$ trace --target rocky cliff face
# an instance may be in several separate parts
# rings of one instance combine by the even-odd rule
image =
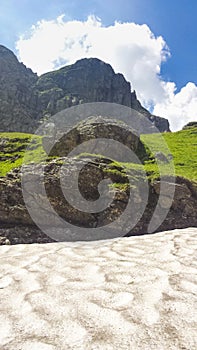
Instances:
[[[136,96],[135,91],[131,92],[130,83],[126,81],[122,74],[115,74],[111,66],[95,58],[78,60],[75,64],[61,68],[59,70],[47,73],[39,77],[17,60],[16,56],[9,50],[3,46],[0,46],[0,79],[1,83],[0,88],[0,121],[1,119],[0,131],[11,131],[34,132],[39,122],[43,118],[47,118],[68,107],[79,104],[89,102],[112,102],[134,108],[144,115],[156,125],[161,132],[165,131],[169,131],[169,122],[165,119],[151,115],[146,109],[142,107]]]
[[[57,71],[48,73],[41,76],[38,80],[36,86],[39,91],[40,100],[43,105],[43,109],[49,112],[49,114],[53,114],[67,107],[81,103],[92,102],[113,102],[131,107],[131,100],[130,83],[126,82],[122,74],[115,74],[111,66],[95,58],[91,58],[89,59],[83,59],[78,61],[73,65],[64,67]]]
[[[0,131],[19,131],[23,132],[32,130],[36,125],[36,120],[38,116],[37,106],[38,106],[37,94],[33,87],[37,80],[37,75],[27,68],[21,63],[19,63],[15,55],[9,50],[3,46],[0,46],[0,116]]]
[[[45,166],[45,180],[44,182],[47,196],[56,213],[67,222],[79,227],[89,228],[102,227],[112,222],[112,237],[121,235],[118,230],[122,228],[117,225],[116,219],[126,210],[129,197],[128,179],[121,170],[118,165],[109,163],[106,159],[100,160],[92,158],[75,159],[73,158],[59,158],[61,159],[52,160]],[[48,236],[35,225],[28,212],[24,201],[21,186],[20,169],[15,169],[4,178],[0,178],[0,211],[1,215],[0,224],[0,244],[34,243],[51,242],[52,238]],[[177,228],[191,227],[189,226],[197,227],[196,215],[197,201],[197,189],[195,185],[182,178],[178,177],[176,181],[175,190],[175,194],[172,205],[166,218],[157,230],[160,231]],[[78,185],[80,192],[85,199],[93,203],[99,197],[98,184],[106,178],[110,178],[113,183],[119,183],[119,187],[113,187],[107,192],[106,197],[113,193],[113,202],[104,210],[96,213],[79,211],[77,208],[78,203],[75,199],[75,206],[71,205],[65,198],[63,194],[66,184],[60,185],[60,175],[66,177],[75,175],[77,168],[84,169],[80,173]],[[36,213],[37,223],[43,224],[53,232],[54,231],[57,238],[58,230],[63,229],[56,222],[55,214],[49,212],[46,203],[45,194],[41,189],[39,193],[31,192],[31,188],[36,181],[39,185],[39,180],[43,170],[41,164],[31,164],[26,167],[25,183],[23,181],[23,191],[30,193],[28,207]],[[149,198],[144,213],[141,218],[132,229],[127,231],[127,236],[147,233],[147,229],[159,197],[160,187],[159,180],[149,184]],[[135,213],[140,212],[144,201],[142,187],[137,187],[132,190],[132,202],[136,210]],[[169,206],[169,192],[172,186],[169,179],[166,178],[166,186],[167,190],[160,203],[161,209]],[[91,229],[87,235],[87,240],[93,240],[97,237],[91,237]],[[67,240],[79,240],[68,233]],[[74,192],[72,188],[70,199],[74,196]],[[137,170],[134,177],[141,175]],[[132,210],[128,218],[130,221],[132,214]],[[107,232],[107,238],[110,238],[110,232]],[[66,161],[66,167],[62,168],[62,166]]]

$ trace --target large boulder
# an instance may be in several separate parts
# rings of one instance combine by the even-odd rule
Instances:
[[[137,154],[141,154],[146,155],[146,151],[136,131],[123,122],[108,118],[105,118],[101,116],[92,116],[80,122],[72,129],[64,134],[64,132],[55,134],[52,131],[51,136],[47,137],[48,136],[43,137],[43,146],[49,155],[54,156],[66,156],[80,144],[80,153],[96,153],[104,156],[108,154],[115,155],[117,160],[124,161],[124,157],[126,157],[130,150]],[[113,140],[118,141],[110,146],[108,140]],[[86,144],[86,142],[91,140],[96,142],[94,142]],[[96,144],[98,146],[99,141],[99,147],[96,148]],[[125,148],[120,147],[123,144]],[[51,148],[50,152],[47,151]],[[99,149],[99,152],[96,150]]]

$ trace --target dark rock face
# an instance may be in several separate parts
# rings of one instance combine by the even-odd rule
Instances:
[[[131,92],[130,83],[126,82],[122,74],[115,74],[111,66],[95,58],[91,58],[89,59],[83,59],[78,61],[73,65],[62,68],[57,71],[42,75],[38,80],[36,86],[40,93],[40,100],[43,105],[43,109],[51,115],[63,109],[80,103],[93,102],[110,102],[125,105],[131,107]]]
[[[43,118],[47,118],[64,109],[69,107],[88,102],[109,102],[124,105],[133,108],[141,113],[150,120],[161,132],[165,131],[169,131],[169,122],[165,119],[151,115],[140,103],[137,99],[135,91],[131,92],[130,83],[126,81],[122,74],[115,74],[111,66],[95,58],[78,60],[75,64],[61,68],[59,70],[47,73],[39,77],[17,60],[16,56],[9,50],[3,46],[0,46],[0,79],[1,83],[0,90],[0,97],[1,101],[0,110],[0,118],[1,120],[0,131],[34,132]]]
[[[101,227],[109,223],[114,223],[113,231],[118,232],[119,227],[114,221],[123,213],[127,205],[130,193],[130,189],[128,185],[128,178],[120,168],[115,164],[110,164],[108,160],[101,160],[90,158],[77,159],[71,158],[61,158],[59,159],[50,161],[45,167],[45,178],[44,180],[47,197],[55,211],[60,217],[76,226],[88,228]],[[20,171],[19,169],[15,169],[4,178],[0,179],[0,214],[1,219],[0,238],[0,244],[7,244],[52,242],[53,240],[42,232],[33,222],[27,210],[22,198]],[[182,178],[178,177],[175,186],[175,193],[172,205],[165,220],[156,231],[160,231],[178,228],[197,227],[197,187],[189,181]],[[63,195],[64,185],[60,184],[60,170],[65,178],[76,173],[79,165],[82,170],[80,174],[78,183],[80,192],[87,201],[93,202],[99,198],[98,185],[103,179],[110,178],[113,183],[119,183],[119,187],[110,189],[105,196],[113,194],[113,201],[109,207],[102,211],[97,213],[85,212],[80,212],[66,200]],[[149,198],[142,218],[137,222],[136,226],[129,231],[127,236],[147,233],[148,226],[158,200],[160,189],[160,182],[156,180],[153,184],[149,183]],[[36,195],[32,190],[32,199],[29,203],[29,207],[34,207],[36,202],[40,205],[37,214],[37,218],[39,222],[45,222],[50,228],[59,229],[55,225],[55,218],[48,212],[42,190]],[[24,187],[24,191],[29,191],[31,184],[38,180],[41,172],[41,164],[33,164],[26,166],[26,179]],[[140,211],[143,204],[143,192],[139,186],[132,193],[133,204],[136,208],[136,212]],[[166,208],[169,204],[169,195],[174,185],[166,178],[166,190],[160,202],[161,208]],[[70,199],[76,198],[72,188],[70,194]],[[62,164],[66,162],[66,167],[62,168]],[[135,175],[140,177],[140,173],[135,172]]]
[[[50,116],[68,107],[83,103],[92,102],[109,102],[124,105],[134,109],[141,113],[146,117],[157,127],[160,132],[169,131],[169,122],[164,118],[158,117],[153,115],[144,108],[137,99],[136,92],[131,92],[131,87],[129,82],[127,82],[122,74],[116,74],[110,65],[103,62],[96,58],[91,58],[89,59],[81,59],[71,66],[67,66],[56,71],[47,73],[41,76],[36,83],[36,87],[39,91],[39,97],[41,105],[41,109],[45,111],[45,116]]]
[[[36,126],[36,118],[38,117],[37,102],[37,95],[32,87],[37,80],[37,75],[33,73],[30,69],[28,69],[21,63],[19,63],[15,55],[9,50],[3,46],[0,46],[0,119],[1,120],[0,127],[0,131],[19,131],[24,132],[33,130]]]

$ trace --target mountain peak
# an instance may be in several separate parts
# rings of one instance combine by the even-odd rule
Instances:
[[[0,45],[0,55],[2,56],[4,54],[8,54],[14,56],[15,56],[13,52],[9,49],[6,47],[2,45]]]
[[[156,125],[160,131],[169,131],[169,124],[166,119],[153,116],[143,107],[137,99],[135,92],[131,92],[131,85],[126,80],[123,75],[119,73],[115,73],[111,65],[95,57],[89,58],[84,58],[71,65],[65,66],[57,70],[44,74],[39,77],[22,63],[20,63],[14,53],[2,45],[0,45],[0,77],[1,81],[0,92],[1,105],[0,106],[0,112],[1,122],[0,131],[11,131],[34,132],[39,120],[49,117],[66,108],[79,104],[91,102],[109,102],[127,106],[136,110],[141,113],[151,121],[153,125]]]
[[[114,73],[114,71],[110,64],[107,63],[103,61],[102,60],[95,57],[90,57],[92,58],[83,58],[76,61],[76,63],[74,63],[74,65],[79,66],[85,66],[83,67],[87,66],[90,67],[93,66],[91,67],[95,66],[100,67],[104,68],[103,67],[107,68]]]

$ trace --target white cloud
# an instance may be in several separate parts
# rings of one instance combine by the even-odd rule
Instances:
[[[169,50],[164,40],[161,36],[155,37],[147,25],[140,25],[133,23],[123,23],[115,22],[113,26],[103,27],[101,20],[93,16],[89,16],[86,21],[64,21],[63,15],[52,21],[42,20],[32,27],[30,32],[20,37],[16,44],[19,59],[39,74],[58,68],[63,65],[73,63],[80,58],[89,57],[97,57],[108,63],[110,63],[116,72],[123,73],[126,79],[132,83],[132,86],[137,92],[138,97],[144,106],[148,107],[154,105],[154,113],[168,118],[170,122],[172,130],[176,130],[181,127],[187,122],[193,120],[197,120],[197,87],[192,83],[188,83],[180,92],[176,94],[176,87],[174,83],[168,83],[161,80],[160,73],[161,63],[166,61],[170,55]]]
[[[168,96],[164,102],[156,104],[153,112],[157,115],[160,115],[166,118],[170,121],[171,130],[177,130],[182,128],[186,124],[190,121],[194,121],[197,120],[197,86],[193,83],[190,82],[185,86],[177,93],[175,93],[176,88],[174,83],[166,83],[166,91],[168,91]]]

